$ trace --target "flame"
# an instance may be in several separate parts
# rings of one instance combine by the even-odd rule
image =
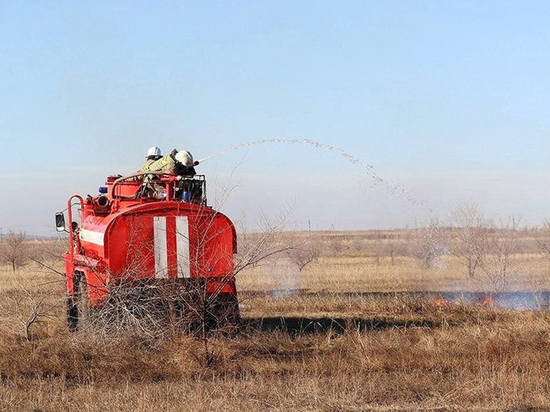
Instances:
[[[490,295],[486,295],[483,299],[480,300],[479,304],[483,306],[494,306],[495,302],[495,298]]]
[[[452,303],[447,300],[443,298],[439,297],[441,298],[434,298],[434,300],[433,301],[436,306],[441,307],[446,307],[450,305]]]

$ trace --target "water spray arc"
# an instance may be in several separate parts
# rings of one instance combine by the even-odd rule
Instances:
[[[416,206],[427,207],[426,202],[416,199],[408,189],[399,184],[382,179],[374,170],[373,166],[346,152],[343,148],[310,139],[296,139],[275,138],[269,139],[258,140],[235,146],[229,148],[206,157],[198,161],[201,163],[212,158],[220,156],[230,152],[255,146],[268,143],[299,144],[311,146],[329,151],[335,153],[340,157],[352,164],[361,167],[363,172],[373,181],[374,185],[381,185],[387,188],[391,194]],[[428,208],[431,213],[432,209]]]

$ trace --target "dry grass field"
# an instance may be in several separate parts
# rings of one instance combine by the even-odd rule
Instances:
[[[278,243],[292,242],[315,251],[313,260],[300,270],[295,257],[284,254],[247,268],[238,275],[242,315],[249,323],[235,336],[213,335],[209,342],[212,362],[206,366],[202,340],[176,333],[161,340],[133,333],[105,336],[88,333],[68,333],[65,328],[64,279],[53,271],[31,262],[14,273],[8,265],[0,268],[0,410],[11,411],[421,411],[550,411],[550,313],[543,311],[514,311],[495,307],[441,302],[428,297],[349,295],[344,292],[453,291],[535,290],[550,289],[546,256],[536,248],[536,233],[523,232],[513,255],[513,268],[499,285],[484,274],[470,278],[459,257],[446,253],[438,257],[429,268],[424,266],[415,249],[419,242],[414,231],[371,232],[284,233]],[[25,325],[34,309],[38,308],[38,322],[31,325],[31,340],[26,339]],[[276,319],[290,322],[302,322],[301,326],[278,330]],[[61,263],[45,254],[44,261],[54,269],[62,271]],[[327,318],[335,319],[334,327],[327,326]]]

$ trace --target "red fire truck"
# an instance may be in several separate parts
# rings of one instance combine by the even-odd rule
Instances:
[[[64,255],[66,275],[68,329],[76,330],[82,322],[83,314],[106,305],[114,289],[138,287],[145,284],[162,285],[176,284],[181,288],[197,291],[204,294],[215,307],[228,309],[232,320],[238,319],[238,305],[234,274],[233,256],[237,250],[237,240],[234,225],[226,216],[207,205],[206,192],[206,181],[203,175],[185,176],[155,172],[147,172],[123,177],[115,176],[108,177],[105,185],[96,196],[73,195],[69,197],[66,210],[69,223],[67,230],[63,211],[56,214],[56,230],[68,232],[68,251]],[[72,211],[77,206],[78,215]]]

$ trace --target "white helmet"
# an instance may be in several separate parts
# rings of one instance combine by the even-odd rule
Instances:
[[[190,168],[194,166],[194,161],[193,157],[190,152],[189,152],[185,150],[181,150],[175,155],[175,159],[182,164],[187,167]]]
[[[161,151],[159,147],[153,146],[148,149],[146,156],[146,158],[153,156],[162,156]]]

